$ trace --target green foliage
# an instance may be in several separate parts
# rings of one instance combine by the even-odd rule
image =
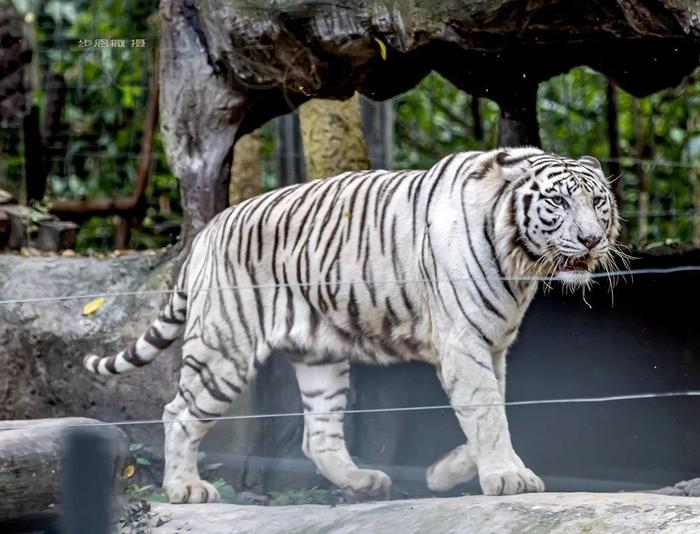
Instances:
[[[335,505],[345,502],[341,491],[337,489],[323,489],[316,487],[309,489],[293,489],[282,491],[277,491],[270,494],[271,499],[270,504],[274,506],[312,504]]]
[[[19,12],[32,11],[37,16],[35,52],[41,76],[52,71],[63,75],[67,85],[67,94],[63,117],[68,129],[56,150],[48,178],[46,198],[90,198],[128,196],[132,192],[137,173],[139,151],[145,117],[149,78],[154,68],[154,51],[158,41],[157,30],[150,18],[158,10],[158,0],[105,0],[98,2],[83,0],[14,0]],[[132,234],[131,248],[154,248],[173,242],[181,221],[178,183],[169,170],[158,134],[156,141],[147,196],[149,203],[141,228]],[[112,249],[115,221],[101,218],[85,223],[78,236],[78,249]],[[0,165],[0,188],[4,184],[16,192],[21,174],[21,150],[15,158]],[[102,48],[81,46],[81,40],[125,39],[125,47],[110,46]],[[43,109],[48,89],[41,83],[34,92],[34,102]],[[8,145],[19,141],[18,131],[12,138],[0,143],[0,151],[5,155]],[[132,46],[131,39],[146,39],[145,48]]]
[[[538,116],[543,147],[552,152],[575,155],[593,155],[601,158],[609,156],[605,115],[606,106],[605,91],[607,81],[604,76],[586,67],[572,69],[569,73],[554,78],[540,85],[538,93]]]
[[[474,116],[470,112],[471,97],[448,82],[437,74],[433,73],[425,78],[412,90],[397,97],[395,103],[396,127],[395,168],[427,168],[440,158],[452,152],[487,149],[496,146],[497,138],[498,108],[494,103],[483,99],[478,103],[484,128],[483,140],[474,139]]]
[[[154,479],[160,476],[150,469],[156,462],[147,447],[142,443],[132,443],[129,447],[129,457],[124,475],[128,480],[126,495],[129,501],[144,500],[158,502],[167,502],[167,496],[165,492]],[[222,502],[236,502],[236,495],[232,486],[222,478],[217,478],[213,484],[221,495]],[[198,453],[200,475],[206,479],[212,479],[215,473],[223,464],[219,463],[200,463],[207,457],[203,451]]]

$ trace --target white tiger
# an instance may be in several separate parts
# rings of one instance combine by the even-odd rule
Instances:
[[[512,447],[505,411],[506,352],[538,287],[532,276],[554,275],[572,286],[586,286],[596,265],[610,266],[619,227],[616,203],[598,162],[594,158],[569,159],[529,147],[451,154],[426,171],[373,171],[345,174],[264,194],[221,212],[198,234],[179,277],[177,289],[145,334],[124,351],[112,357],[87,356],[83,364],[90,371],[104,375],[123,373],[146,364],[179,336],[184,334],[183,367],[176,397],[165,409],[165,488],[172,503],[217,501],[217,490],[198,476],[197,446],[209,428],[250,381],[274,349],[289,353],[297,376],[305,413],[303,451],[329,480],[350,495],[363,499],[385,495],[392,482],[383,471],[358,468],[345,446],[343,424],[351,361],[384,364],[413,360],[433,363],[467,440],[428,469],[426,482],[434,490],[446,490],[478,474],[482,490],[488,496],[545,490],[542,480],[526,467]]]

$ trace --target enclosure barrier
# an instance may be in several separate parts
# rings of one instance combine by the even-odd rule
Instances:
[[[104,469],[100,470],[99,465],[110,465],[104,461],[104,451],[99,453],[99,439],[84,433],[85,428],[81,428],[81,433],[68,439],[72,445],[67,447],[64,463],[67,487],[64,499],[64,532],[77,532],[86,530],[75,530],[75,524],[91,525],[89,531],[99,533],[102,525],[108,524],[108,514],[105,507],[104,493],[89,487],[90,481],[81,480],[81,474],[90,474],[103,481],[91,480],[105,488]],[[413,412],[476,408],[574,404],[596,404],[638,400],[700,396],[700,390],[687,390],[683,391],[648,392],[620,395],[522,400],[490,404],[474,404],[455,406],[448,404],[437,404],[422,406],[382,407],[344,410],[345,414],[367,414],[401,412]],[[51,297],[35,297],[5,298],[0,301],[0,305],[73,300],[91,300],[98,297],[119,297],[170,293],[176,290],[145,290],[92,294],[76,294]],[[700,265],[682,265],[677,267],[621,270],[608,273],[596,273],[593,278],[598,279],[606,277],[618,278],[651,275],[660,275],[700,271]],[[304,412],[290,412],[243,415],[226,415],[213,418],[201,418],[198,420],[257,420],[296,417],[302,417]],[[65,425],[69,429],[76,427],[123,427],[131,425],[164,425],[160,419],[142,419],[136,420],[92,423],[77,425]],[[262,284],[205,288],[201,291],[229,291],[272,288],[281,286]],[[377,284],[426,284],[429,280],[390,280],[367,282]],[[537,280],[545,282],[553,281],[556,277],[504,277],[510,280]],[[87,502],[94,502],[95,514],[85,515]],[[439,279],[438,283],[457,283],[465,281],[464,279]],[[38,422],[29,427],[37,431],[49,427]],[[303,287],[318,284],[285,284],[289,287]],[[5,426],[2,430],[12,430],[19,427]],[[102,455],[102,460],[89,456],[93,454]],[[81,465],[80,469],[75,470],[76,465]],[[321,411],[314,415],[323,415]]]

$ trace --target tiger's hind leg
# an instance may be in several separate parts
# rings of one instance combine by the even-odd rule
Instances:
[[[197,466],[197,455],[199,444],[218,417],[225,413],[233,399],[246,387],[247,379],[238,369],[246,364],[225,358],[219,351],[213,350],[196,338],[183,346],[183,365],[177,394],[174,400],[166,406],[163,415],[165,430],[165,465],[163,486],[171,503],[194,503],[215,502],[219,500],[219,494],[212,484],[200,479]]]
[[[469,453],[468,448],[466,444],[462,444],[446,454],[428,468],[426,475],[427,485],[433,491],[448,491],[457,485],[471,480],[478,472],[476,464]],[[444,389],[444,383],[440,367],[438,367],[437,372],[438,377]]]
[[[350,365],[348,359],[339,362],[310,365],[303,363],[294,363],[305,414],[305,427],[302,447],[306,456],[312,459],[322,474],[351,497],[359,499],[368,499],[387,496],[391,485],[391,479],[382,471],[358,468],[351,458],[345,442],[343,423],[349,388],[349,375]]]

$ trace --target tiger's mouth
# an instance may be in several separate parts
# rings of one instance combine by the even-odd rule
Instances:
[[[584,256],[563,258],[558,265],[556,272],[556,278],[565,284],[570,287],[584,287],[590,283],[595,261],[589,254]]]
[[[560,272],[571,272],[576,273],[591,272],[593,265],[593,260],[589,255],[581,257],[573,257],[567,258],[560,263],[557,270]]]
[[[590,283],[595,260],[588,254],[584,256],[573,257],[565,258],[561,258],[557,266],[555,278],[571,288],[585,287]]]

